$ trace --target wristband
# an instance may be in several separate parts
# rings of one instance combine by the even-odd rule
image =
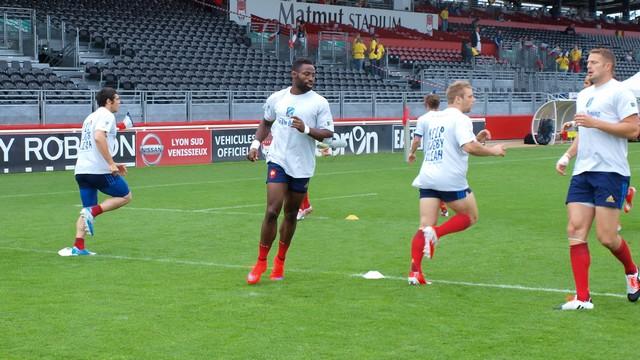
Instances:
[[[305,124],[304,130],[304,134],[309,134],[310,132],[310,128],[309,126]]]
[[[563,166],[567,167],[570,161],[570,158],[566,152],[565,154],[563,154],[561,158],[558,160],[556,165]]]
[[[260,140],[254,139],[251,144],[250,148],[251,150],[255,149],[259,149],[259,148],[261,144]]]

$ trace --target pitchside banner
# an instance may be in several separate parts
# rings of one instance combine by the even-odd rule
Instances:
[[[392,28],[399,26],[414,29],[423,33],[429,33],[434,29],[438,29],[438,14],[432,14],[353,7],[315,4],[291,1],[269,0],[230,0],[230,20],[245,26],[250,23],[252,15],[267,19],[276,19],[281,23],[289,25],[295,25],[297,21],[303,20],[309,23],[339,23],[352,26],[363,31],[368,31],[370,26],[386,28]]]
[[[245,129],[213,130],[212,134],[213,140],[213,162],[238,161],[245,160],[249,150],[251,143],[255,138],[256,129],[254,127],[249,129]]]
[[[48,171],[73,169],[77,159],[81,133],[62,132],[45,134],[15,134],[0,135],[0,171],[3,173]],[[133,132],[118,132],[117,137],[117,152],[114,158],[115,162],[133,164],[135,160],[135,136]]]
[[[137,132],[136,141],[136,147],[137,151],[136,162],[136,167],[153,166],[197,164],[204,164],[212,162],[211,145],[211,131],[207,130],[159,130],[157,131],[141,131]]]

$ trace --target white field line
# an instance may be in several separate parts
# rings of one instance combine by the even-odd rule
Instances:
[[[231,269],[250,269],[251,266],[200,261],[185,260],[168,258],[137,257],[103,254],[97,254],[96,258],[103,258],[119,260],[149,262],[183,265],[224,268]],[[571,294],[574,290],[537,287],[532,287],[519,285],[479,283],[460,281],[429,279],[432,283],[449,285],[499,289],[538,292],[557,293]],[[288,272],[319,274],[339,276],[351,278],[361,278],[362,274],[348,274],[340,272],[330,271],[323,271],[303,269],[287,268]],[[56,255],[58,254],[54,251],[9,247],[4,247],[0,246],[0,250]],[[607,293],[591,292],[592,295],[597,296],[621,298],[626,298],[626,295],[621,294]],[[396,281],[407,281],[406,277],[386,276],[385,279]]]
[[[182,213],[214,213],[221,212],[228,215],[258,215],[262,216],[263,214],[237,212],[227,212],[227,210],[242,209],[247,208],[264,207],[266,203],[249,204],[228,206],[212,208],[198,209],[188,209],[166,208],[151,208],[129,207],[123,207],[122,209],[137,211],[175,212]],[[340,199],[353,198],[370,197],[377,196],[377,193],[365,193],[361,194],[356,194],[336,196],[320,198],[314,198],[313,202]],[[313,218],[325,220],[330,218],[315,216]]]
[[[254,177],[250,178],[230,179],[221,180],[194,182],[172,183],[163,184],[145,185],[134,186],[132,190],[145,189],[150,189],[168,187],[188,186],[227,183],[243,181],[255,181],[265,179],[265,177]],[[315,174],[314,177],[323,176],[331,176],[351,174],[362,173],[375,173],[383,171],[401,171],[405,170],[418,171],[420,167],[414,166],[404,166],[402,167],[382,168],[344,171],[328,172]],[[557,156],[546,157],[536,157],[521,159],[506,159],[484,160],[474,161],[473,165],[486,165],[499,164],[503,162],[523,162],[549,160],[558,160]],[[78,190],[71,190],[69,191],[46,192],[34,193],[10,194],[0,195],[0,199],[9,198],[18,198],[40,196],[48,196],[66,194],[76,194]],[[628,151],[632,153],[640,152],[640,151]],[[639,167],[631,167],[631,169],[638,169]]]
[[[240,181],[255,181],[265,179],[265,176],[259,177],[217,180],[210,181],[192,182],[173,183],[161,184],[132,186],[133,190],[144,189],[150,189],[168,187],[188,186],[227,183],[236,183]],[[401,167],[381,168],[357,170],[341,171],[317,173],[313,177],[331,176],[362,173],[377,173],[383,171],[404,171],[408,170],[417,172],[420,167],[407,165]],[[546,160],[557,160],[557,156],[552,157],[538,157],[522,159],[512,159],[482,160],[474,162],[474,164],[483,165],[498,164],[505,161],[512,162],[524,162]],[[46,192],[34,193],[10,194],[0,195],[0,199],[7,198],[17,198],[39,196],[47,196],[65,194],[76,194],[78,190],[71,190],[69,191]]]

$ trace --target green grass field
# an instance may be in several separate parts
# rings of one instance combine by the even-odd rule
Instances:
[[[72,172],[0,175],[0,359],[488,359],[620,359],[637,354],[635,321],[640,317],[640,304],[627,303],[622,265],[592,238],[591,288],[596,306],[592,312],[562,312],[554,310],[573,289],[565,231],[566,213],[563,203],[569,179],[555,174],[554,163],[567,146],[510,149],[506,158],[472,158],[468,177],[480,207],[480,222],[466,231],[443,238],[433,261],[424,264],[426,276],[434,280],[431,286],[411,287],[406,284],[411,238],[418,224],[417,191],[410,186],[419,166],[404,164],[400,153],[320,159],[310,190],[314,213],[300,223],[288,255],[286,280],[272,283],[266,275],[258,286],[246,286],[245,277],[256,257],[259,231],[265,205],[265,165],[246,162],[165,168],[131,169],[128,178],[134,200],[127,207],[98,217],[95,237],[87,240],[87,247],[99,254],[95,257],[63,258],[55,254],[60,248],[72,245],[79,200]],[[638,209],[622,216],[623,234],[640,261]],[[640,145],[632,144],[629,149],[633,172],[639,174]],[[366,280],[354,275],[377,269],[389,278],[382,280]],[[359,221],[343,220],[349,214],[358,215]]]

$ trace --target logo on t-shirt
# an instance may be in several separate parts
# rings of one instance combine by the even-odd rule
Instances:
[[[591,99],[590,97],[586,104],[586,107],[589,107],[592,103],[594,99],[592,96]]]
[[[293,107],[287,107],[286,114],[286,116],[290,117],[293,116],[294,112],[295,112],[295,108]]]

